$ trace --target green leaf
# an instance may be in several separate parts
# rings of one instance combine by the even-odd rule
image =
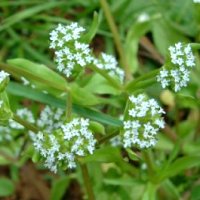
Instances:
[[[93,161],[98,162],[117,162],[120,158],[121,157],[120,152],[118,148],[111,147],[107,146],[109,147],[100,148],[102,149],[97,149],[94,153],[94,154],[88,156],[84,158],[83,157],[83,162],[95,162]]]
[[[164,197],[167,199],[172,199],[177,200],[181,199],[180,196],[178,189],[176,186],[176,185],[173,184],[172,181],[171,181],[167,179],[168,180],[164,180],[166,181],[162,182],[160,186],[161,186],[162,190],[164,190],[167,196]]]
[[[138,69],[138,55],[139,42],[142,36],[149,30],[150,26],[150,20],[143,22],[137,22],[131,26],[127,34],[127,36],[125,42],[125,48],[124,46],[126,58],[129,66],[131,66],[131,71],[134,72]]]
[[[14,192],[15,188],[14,184],[10,179],[6,178],[0,178],[0,196],[2,197],[6,197],[12,195]]]
[[[160,53],[164,56],[166,56],[168,52],[168,47],[173,44],[179,41],[184,42],[188,42],[189,40],[183,35],[178,32],[165,21],[164,19],[162,19],[154,21],[152,28],[152,32],[154,41],[156,46]]]
[[[54,180],[53,185],[51,190],[50,199],[51,200],[61,200],[66,191],[67,187],[68,189],[69,183],[69,177],[65,176],[58,179],[59,180]]]
[[[134,161],[136,161],[140,160],[140,157],[134,152],[130,149],[126,149],[127,152],[130,159]]]
[[[153,184],[150,182],[148,182],[147,185],[146,189],[143,195],[142,200],[156,200],[156,194],[157,186]]]
[[[130,177],[122,177],[118,178],[105,178],[103,181],[105,184],[119,186],[129,186],[133,187],[139,185],[143,185],[142,182],[141,182]]]
[[[174,176],[178,174],[184,170],[194,167],[196,167],[200,165],[200,156],[196,156],[195,155],[191,156],[185,156],[181,158],[178,159],[171,164],[167,169],[160,171],[159,175],[158,173],[159,180],[163,180],[170,177]]]
[[[96,12],[94,12],[93,19],[92,23],[89,30],[87,32],[83,37],[83,39],[82,37],[83,42],[88,43],[90,43],[93,38],[95,35],[98,29],[100,21],[100,15]]]
[[[80,88],[76,83],[74,83],[70,85],[71,89],[71,91],[73,102],[80,105],[89,106],[100,104],[101,101],[94,95],[89,92],[85,89],[84,88]]]
[[[152,70],[154,71],[150,71],[150,72],[143,75],[138,78],[135,79],[127,83],[127,85],[125,87],[126,90],[130,92],[134,92],[137,89],[144,89],[156,83],[156,76],[159,70]]]
[[[17,59],[6,60],[9,65],[5,68],[15,75],[20,76],[22,76],[28,79],[28,80],[32,80],[38,82],[40,85],[41,83],[47,86],[49,86],[61,91],[66,91],[67,85],[67,83],[65,79],[57,73],[52,70],[44,65],[32,62],[26,59],[21,58],[17,58]]]
[[[14,95],[24,97],[32,100],[51,105],[52,106],[64,109],[66,108],[66,101],[63,100],[55,97],[49,94],[45,94],[41,92],[26,86],[24,86],[20,84],[12,82],[11,81],[6,89],[8,92]],[[73,112],[82,116],[101,123],[117,127],[121,127],[122,125],[122,121],[119,120],[103,113],[97,112],[97,111],[74,104],[73,105]]]
[[[96,94],[108,94],[119,95],[120,93],[120,91],[110,85],[108,81],[102,76],[100,74],[94,73],[96,74],[93,74],[91,78],[85,86],[84,88],[89,92]]]
[[[179,107],[183,107],[192,108],[200,107],[200,100],[190,95],[184,94],[179,93],[179,94],[176,95],[177,99],[177,100]]]
[[[103,125],[97,122],[93,121],[91,121],[89,127],[92,131],[94,133],[99,133],[104,135],[105,133],[105,129]]]

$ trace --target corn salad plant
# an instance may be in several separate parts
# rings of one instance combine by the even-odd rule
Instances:
[[[179,0],[166,2],[161,0],[157,1],[116,1],[81,1],[48,1],[41,4],[37,2],[9,1],[0,2],[4,12],[10,6],[24,5],[26,9],[4,20],[0,29],[3,38],[9,35],[13,41],[24,44],[19,50],[15,49],[14,43],[10,42],[1,50],[0,77],[0,164],[8,166],[11,174],[10,179],[5,177],[0,178],[0,197],[13,196],[17,189],[16,185],[20,182],[20,170],[31,162],[44,181],[49,182],[48,192],[39,199],[61,200],[65,198],[70,190],[70,185],[75,182],[78,188],[70,193],[80,192],[81,198],[71,197],[71,199],[120,199],[124,200],[187,199],[198,200],[200,187],[199,180],[200,152],[199,121],[200,117],[199,108],[200,104],[199,95],[199,73],[200,26],[200,6],[199,1],[187,0],[183,2]],[[35,27],[27,26],[27,30],[20,21],[31,17]],[[63,6],[68,8],[69,16],[62,18],[64,11]],[[183,9],[176,9],[182,3]],[[6,57],[8,49],[12,53]],[[45,21],[38,25],[39,20]],[[45,15],[37,14],[43,11]],[[103,44],[104,48],[97,48]],[[20,49],[24,53],[17,53]],[[32,39],[28,40],[29,34]]]

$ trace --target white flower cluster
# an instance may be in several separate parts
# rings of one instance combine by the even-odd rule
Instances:
[[[121,82],[123,82],[124,78],[124,71],[120,68],[118,67],[118,63],[116,59],[111,55],[109,55],[105,53],[101,53],[100,57],[98,58],[100,59],[94,59],[93,64],[94,62],[94,65],[98,67],[100,69],[106,70],[109,74],[110,76],[114,76],[118,77]]]
[[[8,76],[9,78],[9,74],[6,72],[2,70],[1,72],[0,70],[0,83],[2,83]]]
[[[53,108],[49,106],[45,106],[45,108],[41,111],[40,116],[36,123],[37,123],[37,126],[42,130],[47,133],[51,133],[54,130],[60,128],[62,124],[63,124],[62,119],[65,113],[64,110],[63,110],[59,108]]]
[[[40,155],[43,159],[46,167],[52,171],[56,173],[59,167],[63,168],[67,167],[71,169],[76,167],[75,158],[81,156],[85,156],[89,154],[92,154],[95,148],[96,141],[94,138],[92,133],[89,129],[89,120],[81,118],[76,118],[72,120],[72,121],[61,126],[61,128],[55,131],[50,134],[40,132],[36,134],[33,143],[36,150]]]
[[[90,64],[94,64],[99,68],[107,71],[111,76],[115,76],[119,78],[122,82],[124,78],[124,71],[118,67],[118,64],[116,60],[113,56],[102,53],[99,58],[95,57],[89,47],[89,45],[82,42],[81,39],[85,30],[84,28],[78,25],[78,23],[72,23],[66,26],[59,24],[50,34],[50,48],[55,49],[55,61],[57,64],[57,69],[68,77],[70,77],[73,72],[78,72],[82,68]]]
[[[160,72],[157,76],[157,81],[161,83],[162,88],[166,88],[166,87],[170,86],[175,90],[173,91],[178,92],[182,87],[186,87],[189,81],[189,77],[191,69],[191,68],[195,66],[195,58],[192,52],[191,46],[189,44],[187,45],[186,46],[179,42],[174,45],[169,47],[170,59],[170,63],[165,65],[160,71]]]
[[[156,138],[157,132],[158,132],[160,128],[164,128],[164,122],[162,118],[161,119],[161,115],[165,113],[164,111],[158,104],[154,99],[149,99],[143,94],[141,94],[137,96],[130,96],[129,99],[130,101],[127,119],[124,122],[122,136],[123,146],[126,148],[130,148],[128,147],[135,146],[141,148],[147,148],[151,147],[155,145],[157,141]]]
[[[26,108],[20,108],[22,109],[18,109],[16,112],[16,115],[20,117],[20,118],[29,122],[30,123],[34,124],[35,122],[34,116],[33,115],[31,111]],[[10,128],[20,130],[25,128],[22,125],[15,121],[11,119],[9,121],[9,126]]]
[[[88,44],[86,44],[80,41],[81,35],[85,30],[84,28],[78,25],[78,23],[70,23],[72,24],[66,26],[59,24],[50,34],[50,41],[51,39],[50,48],[51,48],[55,50],[55,61],[57,64],[57,69],[68,77],[72,76],[72,72],[77,70],[81,67],[83,67],[89,64],[93,61],[93,56],[91,55],[91,51]]]

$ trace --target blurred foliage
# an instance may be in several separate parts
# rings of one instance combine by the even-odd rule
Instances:
[[[151,159],[151,168],[147,166],[145,157],[136,149],[125,151],[124,149],[108,146],[97,150],[95,154],[87,157],[83,162],[87,162],[96,199],[101,200],[123,200],[184,199],[199,200],[200,174],[200,106],[199,102],[200,92],[200,59],[197,51],[197,65],[193,73],[189,87],[185,88],[178,95],[166,90],[162,91],[156,84],[148,89],[148,93],[152,96],[159,99],[164,106],[167,113],[165,120],[167,124],[163,132],[159,137],[158,143],[152,151],[145,152]],[[45,1],[39,0],[0,0],[0,7],[0,58],[1,62],[11,64],[10,69],[18,68],[18,65],[24,66],[24,71],[19,76],[26,74],[30,79],[32,84],[36,84],[40,91],[18,84],[19,77],[14,77],[7,89],[10,99],[10,104],[13,110],[20,106],[30,108],[37,117],[43,104],[49,104],[56,107],[65,108],[65,98],[56,98],[67,86],[61,77],[49,70],[46,66],[54,70],[53,54],[49,49],[49,32],[59,23],[66,24],[70,21],[77,21],[88,30],[93,21],[93,15],[95,11],[99,13],[99,27],[91,45],[97,55],[101,50],[115,55],[116,49],[113,41],[113,37],[98,0],[49,0]],[[108,0],[114,18],[119,30],[120,36],[128,63],[134,76],[137,77],[161,66],[165,57],[168,46],[178,41],[187,42],[200,42],[200,4],[194,4],[192,0],[148,0]],[[23,138],[21,133],[16,133],[13,140],[4,141],[0,140],[0,174],[0,197],[13,195],[16,200],[18,195],[23,200],[24,196],[20,196],[22,192],[24,179],[28,180],[34,194],[38,192],[35,199],[50,199],[54,200],[65,199],[83,199],[84,185],[79,167],[76,171],[62,173],[55,175],[51,174],[38,165],[33,167],[37,169],[37,177],[35,170],[30,167],[24,169],[31,149],[24,153],[27,142],[26,137]],[[92,78],[85,79],[81,84],[86,87],[79,89],[76,84],[73,85],[74,99],[73,111],[100,123],[117,127],[121,126],[121,121],[117,119],[119,113],[116,111],[123,100],[114,97],[110,99],[98,98],[91,93],[101,94],[106,91],[111,95],[117,95],[117,91],[107,86],[100,76],[96,75]],[[100,113],[93,109],[81,106],[95,105],[99,108],[102,102],[110,105],[109,109],[102,107],[104,113]],[[41,84],[37,85],[38,79],[36,74],[43,74]],[[104,135],[104,129],[97,124],[97,129]],[[22,173],[32,174],[26,179]],[[48,90],[49,94],[42,93],[40,90]],[[114,128],[108,129],[108,133],[114,132]],[[77,93],[81,94],[84,98],[76,97]],[[1,129],[1,134],[6,135],[6,131]],[[42,67],[38,65],[32,62],[42,63]],[[113,117],[107,116],[109,111]],[[100,82],[98,87],[93,86]],[[37,183],[42,189],[36,187]],[[24,188],[29,193],[30,189]],[[75,192],[78,196],[73,196]]]

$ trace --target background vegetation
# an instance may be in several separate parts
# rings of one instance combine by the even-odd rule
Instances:
[[[196,52],[196,67],[193,71],[189,86],[183,90],[178,95],[166,90],[162,91],[158,84],[148,88],[148,93],[159,101],[164,107],[167,114],[165,118],[166,126],[160,135],[156,147],[147,152],[148,158],[137,149],[126,150],[109,145],[97,151],[95,155],[87,158],[90,176],[96,199],[103,200],[121,199],[125,200],[150,199],[183,199],[200,200],[200,103],[199,99],[200,93],[200,75],[199,54]],[[58,23],[67,24],[72,21],[78,22],[87,29],[92,25],[95,10],[99,16],[99,26],[91,45],[96,55],[103,51],[114,55],[118,58],[119,56],[110,27],[101,6],[100,1],[96,0],[71,0],[65,1],[59,0],[55,1],[51,0],[44,1],[38,0],[0,0],[0,67],[2,68],[8,59],[19,58],[24,58],[34,62],[40,63],[54,69],[53,54],[49,49],[49,33]],[[108,0],[110,8],[119,32],[121,42],[123,46],[123,53],[134,77],[137,77],[162,66],[169,46],[179,41],[188,43],[193,42],[200,42],[200,4],[195,3],[191,0]],[[52,174],[40,165],[32,163],[23,152],[25,143],[18,134],[11,142],[0,138],[0,196],[4,199],[39,200],[46,199],[58,200],[65,199],[76,200],[86,198],[85,187],[79,167],[74,171],[61,172],[57,174]],[[36,115],[45,103],[62,108],[66,105],[54,96],[45,94],[37,90],[20,85],[18,77],[13,77],[7,88],[12,109],[15,110],[20,107],[29,107]],[[85,110],[74,104],[73,110],[77,113],[92,118],[107,125],[118,124],[118,105],[114,97],[105,96],[108,105],[101,108],[103,115],[99,115],[91,110]],[[109,88],[92,88],[91,82],[90,91],[101,91]],[[0,134],[5,134],[1,130]]]

